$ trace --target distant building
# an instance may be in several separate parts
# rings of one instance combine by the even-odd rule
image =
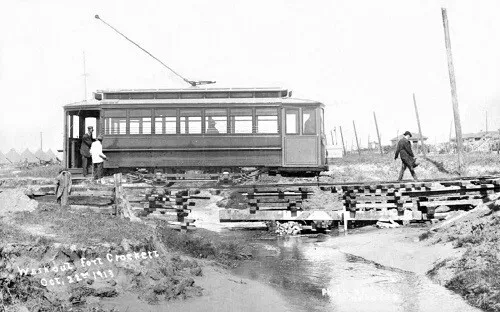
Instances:
[[[469,151],[471,152],[476,151],[481,152],[485,152],[497,150],[500,148],[500,133],[497,131],[480,131],[482,132],[463,134],[462,139],[465,151]],[[452,143],[456,143],[456,138],[454,137],[450,139]]]
[[[499,131],[491,131],[485,132],[487,131],[483,131],[475,133],[462,134],[462,138],[463,142],[472,142],[484,140],[489,139],[499,139],[500,135]],[[456,141],[456,137],[452,137],[450,141],[455,142]]]
[[[411,134],[412,132],[412,135],[409,139],[409,141],[413,144],[418,144],[421,142],[419,133],[410,131]],[[401,135],[392,139],[391,140],[391,144],[394,148],[402,137],[403,139],[403,137],[402,133]],[[422,136],[424,142],[428,139],[426,136]]]

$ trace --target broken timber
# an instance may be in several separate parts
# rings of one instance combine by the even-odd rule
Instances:
[[[435,212],[436,208],[445,206],[451,209],[460,208],[469,209],[487,201],[489,195],[500,192],[500,178],[496,177],[452,181],[396,183],[335,185],[330,186],[326,185],[320,186],[321,190],[339,194],[339,199],[342,201],[345,211],[333,210],[303,210],[301,206],[303,199],[306,199],[313,194],[306,188],[293,189],[271,188],[260,189],[256,188],[241,193],[246,197],[247,209],[224,209],[219,212],[220,222],[259,221],[312,221],[331,220],[338,221],[347,220],[374,221],[382,219],[413,221],[428,220],[434,218],[443,219],[445,214]]]

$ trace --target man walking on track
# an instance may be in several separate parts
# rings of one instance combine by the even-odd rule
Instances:
[[[398,181],[402,180],[406,168],[408,168],[414,180],[418,180],[414,169],[417,165],[415,159],[411,146],[409,139],[412,135],[409,131],[406,131],[402,139],[398,142],[395,154],[395,160],[400,156],[402,162],[402,166],[399,174]]]
[[[83,135],[81,144],[80,149],[80,153],[82,158],[83,176],[85,177],[87,176],[92,165],[92,160],[90,150],[93,140],[92,135],[93,131],[93,127],[89,126],[88,128],[88,132]]]

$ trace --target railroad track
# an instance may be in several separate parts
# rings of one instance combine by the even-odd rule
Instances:
[[[192,222],[187,217],[192,208],[192,202],[181,202],[196,197],[189,189],[199,189],[229,190],[239,193],[243,198],[244,209],[225,209],[220,212],[220,220],[229,222],[242,221],[300,221],[307,224],[313,221],[336,221],[355,220],[363,221],[385,219],[408,221],[418,221],[443,218],[442,207],[452,210],[461,209],[468,209],[491,199],[491,195],[500,193],[500,176],[481,176],[479,177],[463,177],[451,179],[433,179],[417,181],[402,181],[352,182],[347,183],[314,181],[310,182],[271,184],[261,183],[252,183],[236,185],[215,184],[191,186],[187,183],[163,184],[137,184],[131,183],[121,185],[127,192],[142,191],[143,195],[138,199],[131,198],[131,203],[139,203],[135,210],[146,215],[172,220],[176,218],[183,228],[187,228]],[[96,185],[83,183],[74,185],[70,197],[102,197],[113,200],[114,185]],[[336,195],[341,208],[333,209],[307,210],[303,208],[305,202],[321,192],[330,193]],[[55,185],[32,186],[28,194],[33,197],[55,194]],[[158,196],[158,190],[167,196]],[[95,210],[102,209],[102,205]]]

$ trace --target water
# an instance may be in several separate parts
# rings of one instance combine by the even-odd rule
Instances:
[[[317,237],[261,238],[257,237],[250,238],[254,248],[253,259],[245,261],[233,272],[238,275],[269,284],[278,290],[292,306],[295,311],[378,311],[406,311],[411,312],[438,311],[442,312],[455,311],[480,311],[466,304],[461,297],[434,283],[427,278],[413,273],[385,267],[358,257],[342,253],[328,240],[332,238],[327,236]]]

